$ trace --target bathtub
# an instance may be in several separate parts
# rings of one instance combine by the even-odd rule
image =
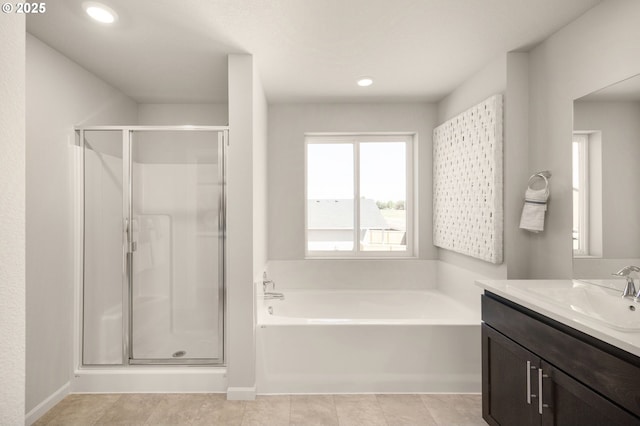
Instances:
[[[437,290],[414,291],[410,290],[387,291],[375,290],[308,290],[292,289],[283,291],[286,300],[265,300],[258,294],[257,313],[257,392],[262,393],[347,393],[481,392],[481,363],[480,312],[472,310]]]

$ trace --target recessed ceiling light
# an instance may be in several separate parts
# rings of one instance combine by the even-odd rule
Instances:
[[[93,19],[98,22],[105,24],[110,24],[114,23],[117,19],[117,14],[112,9],[105,5],[100,3],[94,2],[83,2],[83,7],[87,14]]]
[[[362,77],[357,80],[357,84],[362,87],[366,87],[372,85],[373,83],[373,79],[370,77]]]

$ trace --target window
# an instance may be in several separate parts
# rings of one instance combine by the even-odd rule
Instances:
[[[306,136],[306,252],[309,257],[404,257],[413,255],[413,149],[413,136],[409,134],[381,135],[333,135],[314,134]]]

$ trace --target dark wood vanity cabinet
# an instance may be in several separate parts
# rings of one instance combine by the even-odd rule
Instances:
[[[604,426],[623,425],[640,425],[640,358],[612,346],[486,291],[482,299],[482,371],[483,417],[490,425],[516,426],[535,425],[600,425]]]

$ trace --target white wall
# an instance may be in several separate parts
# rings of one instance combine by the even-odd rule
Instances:
[[[435,122],[435,109],[433,105],[418,103],[374,104],[271,104],[269,110],[268,190],[269,196],[269,260],[303,260],[305,253],[304,241],[305,171],[305,153],[304,134],[308,132],[418,132],[418,140],[416,177],[419,208],[419,259],[435,259],[436,252],[432,244],[432,163],[432,132]]]
[[[528,53],[510,52],[499,56],[473,75],[449,95],[438,103],[438,125],[495,94],[503,94],[504,127],[503,132],[503,226],[504,260],[502,264],[496,265],[444,249],[439,249],[439,259],[451,266],[465,270],[476,272],[479,276],[499,279],[527,277],[528,271],[528,252],[526,231],[520,230],[519,225],[524,193],[529,175],[527,165],[528,135]]]
[[[253,207],[253,199],[254,93],[254,75],[253,58],[249,55],[230,55],[228,64],[229,68],[229,121],[230,131],[227,159],[227,275],[227,344],[228,388],[227,397],[231,399],[252,399],[255,395],[255,319],[253,278],[253,224],[254,220]]]
[[[268,207],[267,190],[267,169],[268,105],[257,70],[254,65],[253,74],[253,208],[253,242],[254,246],[253,259],[254,280],[260,280],[267,261],[267,226],[267,211]]]
[[[15,425],[24,424],[25,412],[25,180],[25,20],[24,15],[8,15],[3,17],[0,27],[0,38],[2,45],[0,52],[0,123],[0,191],[2,197],[0,204],[0,296],[0,327],[2,338],[0,353],[0,418],[0,425]]]
[[[607,0],[596,6],[549,38],[530,52],[530,95],[529,168],[534,169],[547,169],[552,171],[551,196],[544,233],[530,236],[530,278],[569,278],[572,274],[572,233],[571,145],[573,100],[608,85],[640,73],[640,27],[637,20],[640,15],[640,2],[628,0]]]
[[[228,104],[138,104],[138,124],[143,125],[203,125],[226,126],[228,123]]]
[[[494,94],[502,94],[506,91],[507,69],[507,55],[502,55],[475,74],[445,98],[437,104],[437,126]],[[498,265],[492,264],[467,256],[444,249],[438,249],[438,256],[443,261],[466,269],[479,271],[486,276],[494,278],[506,278],[507,274],[506,262],[509,256],[509,251],[505,249],[504,254],[505,263]],[[509,109],[505,99],[504,111]],[[504,147],[508,143],[505,136]],[[504,182],[508,181],[505,175]]]
[[[438,262],[434,260],[415,260],[399,259],[371,260],[364,259],[346,260],[315,259],[313,260],[270,260],[268,267],[269,278],[275,281],[277,285],[276,292],[280,289],[299,288],[326,289],[372,289],[423,290],[437,287],[436,277]]]
[[[74,126],[96,124],[135,124],[137,119],[137,106],[132,100],[32,36],[27,35],[26,50],[27,143],[26,148],[26,247],[27,301],[26,410],[30,411],[66,385],[72,377],[73,368],[74,298],[74,238],[73,175],[75,165],[73,161]]]
[[[511,52],[507,54],[507,76],[505,97],[504,162],[504,226],[505,262],[507,266],[507,279],[526,279],[529,275],[529,249],[528,240],[530,233],[519,228],[524,199],[524,195],[530,175],[538,170],[532,170],[528,167],[529,99],[529,53]]]

